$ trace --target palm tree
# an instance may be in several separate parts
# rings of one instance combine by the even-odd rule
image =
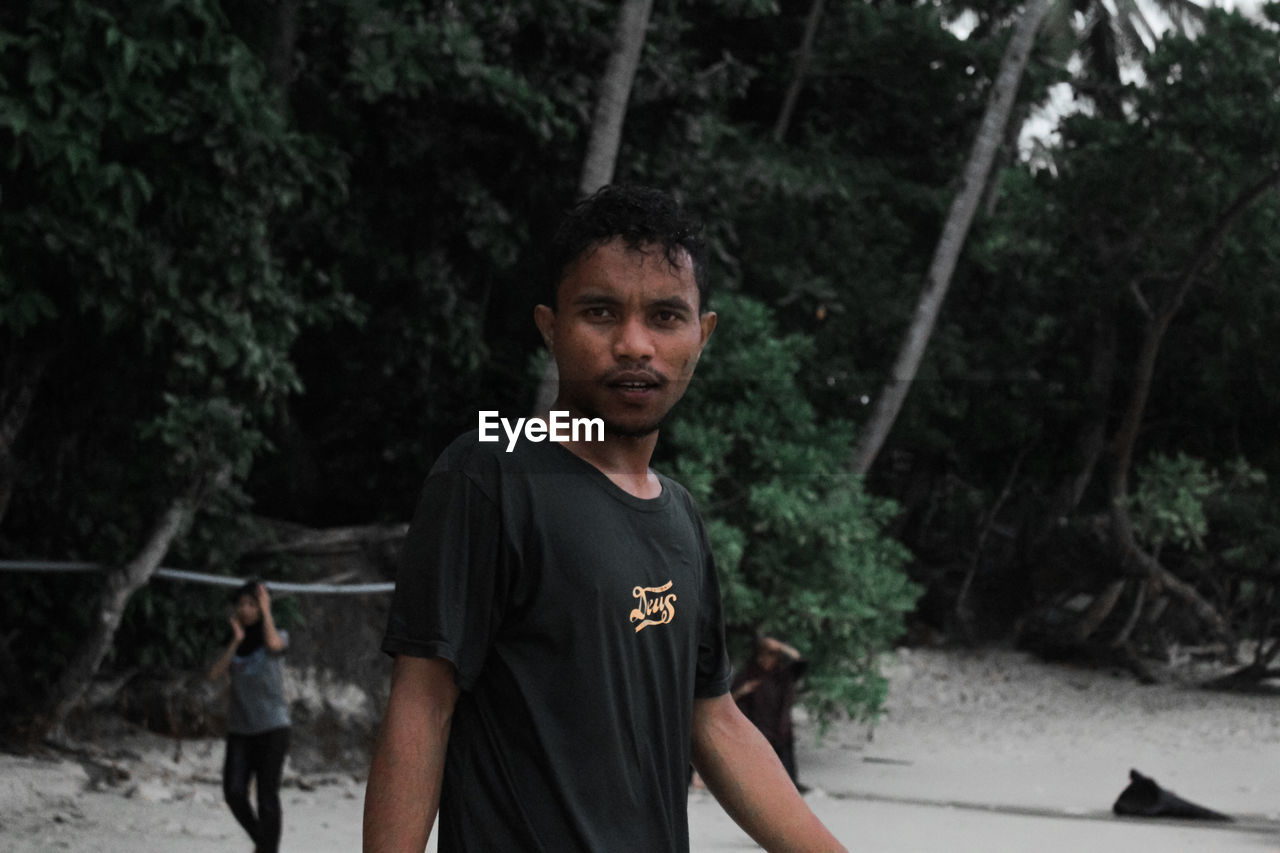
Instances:
[[[1114,0],[1114,10],[1101,0],[1072,0],[1069,16],[1058,15],[1053,18],[1058,27],[1071,26],[1073,18],[1080,22],[1071,34],[1063,33],[1063,43],[1074,42],[1074,50],[1080,61],[1080,69],[1072,85],[1076,91],[1089,97],[1104,116],[1119,118],[1122,114],[1121,93],[1125,66],[1133,67],[1151,53],[1162,29],[1153,24],[1150,16],[1136,0]],[[1169,26],[1184,34],[1194,34],[1204,19],[1204,8],[1189,0],[1155,0],[1153,11],[1165,18]]]
[[[915,312],[890,375],[878,397],[855,450],[851,467],[858,473],[867,474],[887,438],[917,372],[979,202],[993,190],[989,184],[1002,144],[1009,153],[1007,132],[1020,127],[1023,121],[1012,122],[1016,91],[1038,30],[1047,19],[1046,41],[1059,45],[1058,53],[1077,51],[1084,72],[1076,90],[1089,94],[1101,112],[1116,116],[1124,115],[1120,97],[1123,64],[1152,50],[1158,33],[1135,0],[1116,0],[1117,11],[1114,15],[1101,0],[1073,0],[1071,11],[1081,14],[1083,25],[1075,38],[1063,38],[1072,20],[1065,5],[1048,2],[1029,2],[1016,24],[989,98],[987,108],[965,168],[963,181],[949,212]],[[1157,0],[1159,10],[1177,26],[1190,31],[1203,17],[1203,9],[1189,0]],[[1064,65],[1069,56],[1059,55]]]
[[[653,0],[625,0],[619,10],[613,47],[601,78],[586,150],[579,179],[578,197],[585,198],[613,180],[627,106],[646,36]],[[548,410],[555,401],[558,391],[558,373],[555,361],[548,358],[536,391],[533,412],[535,416]]]
[[[927,273],[925,285],[889,377],[877,398],[871,416],[865,425],[854,453],[851,467],[856,473],[865,474],[874,462],[900,411],[921,362],[970,228],[983,195],[1015,103],[1017,90],[1038,31],[1054,0],[1030,0],[1017,20],[987,100],[986,108],[963,172],[960,186],[948,212]]]

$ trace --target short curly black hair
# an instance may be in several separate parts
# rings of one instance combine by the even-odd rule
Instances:
[[[701,224],[686,213],[674,197],[660,190],[638,185],[619,184],[605,186],[581,201],[568,211],[549,245],[544,297],[548,305],[556,309],[559,286],[571,264],[591,249],[614,238],[622,238],[629,249],[643,251],[651,247],[660,248],[669,263],[678,267],[682,249],[691,257],[701,310],[707,310],[710,292],[707,271],[707,248],[701,237]]]

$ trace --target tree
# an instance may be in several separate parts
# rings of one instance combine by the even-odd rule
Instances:
[[[796,57],[794,73],[783,100],[773,132],[773,140],[778,143],[782,142],[790,125],[801,89],[812,58],[814,42],[822,16],[823,0],[812,0],[809,12],[807,16],[802,40]]]
[[[6,202],[0,221],[7,240],[0,262],[0,320],[6,350],[48,360],[36,386],[22,370],[18,393],[29,397],[23,456],[57,460],[40,490],[23,490],[13,535],[35,549],[49,536],[68,549],[116,566],[90,610],[93,616],[47,700],[46,726],[56,731],[105,658],[124,609],[202,507],[233,505],[243,497],[238,489],[263,443],[262,424],[284,397],[300,388],[289,354],[302,326],[344,313],[344,301],[319,270],[284,255],[277,242],[315,194],[341,191],[341,173],[318,146],[287,129],[257,60],[229,30],[215,2],[195,2],[170,11],[147,7],[125,9],[83,0],[63,10],[33,3],[0,15],[0,122]],[[63,532],[43,521],[29,532],[24,523],[47,512],[63,522]],[[49,488],[74,477],[75,490]],[[20,467],[19,480],[31,478],[29,463]]]
[[[728,626],[746,654],[757,632],[773,634],[804,650],[812,664],[804,701],[825,720],[838,711],[874,718],[885,699],[887,684],[879,672],[879,656],[902,634],[902,615],[913,606],[917,591],[902,571],[907,553],[884,533],[896,507],[865,492],[860,478],[844,471],[842,461],[853,431],[849,423],[819,420],[796,380],[813,350],[799,335],[778,335],[769,309],[752,299],[726,295],[718,302],[719,328],[659,450],[704,509],[718,566]]]
[[[1246,126],[1235,127],[1220,118],[1207,133],[1201,119],[1180,115],[1185,99],[1205,90],[1218,90],[1225,80],[1262,93],[1280,91],[1280,78],[1274,68],[1275,44],[1257,28],[1240,19],[1211,12],[1202,39],[1167,38],[1153,57],[1149,68],[1156,78],[1137,98],[1140,120],[1146,119],[1141,146],[1156,144],[1162,149],[1195,151],[1190,157],[1201,162],[1212,149],[1221,177],[1199,194],[1187,186],[1175,191],[1178,205],[1207,216],[1189,250],[1163,252],[1164,263],[1152,255],[1150,268],[1135,272],[1127,287],[1143,320],[1139,348],[1134,359],[1129,394],[1111,444],[1112,462],[1108,488],[1112,526],[1122,567],[1136,567],[1147,580],[1139,589],[1165,590],[1189,605],[1216,633],[1228,631],[1223,617],[1190,585],[1175,576],[1138,542],[1129,508],[1129,479],[1163,340],[1194,287],[1208,277],[1232,231],[1260,200],[1280,186],[1280,146],[1272,134],[1280,132],[1280,112],[1264,109],[1243,109],[1233,115]],[[1110,614],[1128,581],[1119,577],[1080,623],[1079,636],[1085,639]],[[1224,118],[1233,114],[1229,106],[1219,112]],[[1169,205],[1151,199],[1164,212]],[[1153,233],[1144,239],[1163,242]]]
[[[923,357],[983,192],[1013,106],[1018,87],[1038,29],[1051,4],[1051,0],[1030,0],[1016,22],[996,79],[989,94],[986,109],[962,176],[959,189],[953,201],[937,244],[922,293],[897,358],[859,438],[852,460],[854,472],[865,474],[874,462],[905,400]]]
[[[652,7],[652,0],[625,0],[619,10],[614,46],[600,80],[578,186],[578,197],[586,197],[613,180],[626,112],[633,82],[645,42],[645,35]]]
[[[622,130],[633,83],[645,42],[645,35],[652,7],[652,0],[625,0],[619,10],[613,47],[598,85],[595,107],[577,188],[578,198],[587,197],[613,180],[622,136]],[[536,392],[533,413],[546,412],[554,402],[558,393],[558,375],[554,360],[546,359]]]
[[[1126,87],[1123,115],[1099,111],[1066,119],[1051,166],[1017,178],[1000,217],[984,228],[974,252],[982,301],[999,307],[968,321],[996,340],[1011,309],[1000,281],[1015,282],[1030,304],[1018,310],[1029,347],[998,344],[995,350],[1036,377],[1019,405],[1038,404],[1031,427],[999,434],[1027,436],[1036,449],[1023,469],[1022,498],[1002,521],[1007,528],[1021,523],[1018,560],[1037,606],[1060,643],[1129,655],[1177,638],[1230,631],[1236,559],[1191,548],[1157,548],[1133,517],[1134,491],[1150,494],[1151,460],[1188,453],[1216,467],[1273,458],[1270,444],[1246,425],[1273,409],[1272,395],[1248,390],[1241,380],[1270,370],[1266,333],[1276,242],[1269,234],[1276,217],[1274,111],[1276,46],[1264,28],[1212,12],[1198,37],[1166,35],[1145,65],[1145,82]],[[1093,599],[1089,613],[1068,615],[1059,604],[1084,593]],[[1249,570],[1265,570],[1266,559],[1257,558]]]
[[[71,658],[51,691],[45,723],[56,740],[63,737],[62,726],[83,697],[109,650],[130,598],[148,582],[176,540],[190,523],[201,502],[200,490],[206,484],[196,484],[191,493],[176,498],[164,511],[134,558],[121,568],[109,572],[97,605],[92,629]]]

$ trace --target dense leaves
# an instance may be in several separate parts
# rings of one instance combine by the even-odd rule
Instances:
[[[0,343],[8,376],[21,376],[23,363],[40,362],[43,371],[21,433],[19,464],[4,471],[15,485],[15,500],[5,520],[8,553],[120,563],[132,557],[158,513],[181,495],[194,495],[217,516],[244,511],[249,498],[238,488],[267,442],[264,431],[284,398],[303,387],[291,351],[304,327],[349,313],[349,300],[307,256],[291,252],[290,236],[316,199],[341,194],[346,178],[335,152],[289,127],[253,53],[231,33],[216,3],[106,5],[79,3],[7,6],[0,35],[0,181],[4,192],[0,218]],[[73,594],[25,612],[28,600],[7,596],[5,624],[76,636],[93,583],[81,583]],[[236,551],[225,539],[216,551],[184,547],[183,556],[202,564]],[[175,637],[175,660],[191,660],[181,637],[153,623],[154,635]],[[43,654],[67,654],[68,646],[55,642]]]
[[[799,335],[780,336],[765,305],[738,295],[720,301],[718,332],[699,367],[699,374],[665,438],[677,478],[689,486],[709,517],[729,626],[751,641],[758,632],[783,637],[810,653],[814,669],[810,704],[825,715],[836,708],[863,714],[878,708],[886,695],[876,658],[900,634],[902,615],[913,607],[917,592],[901,572],[908,552],[883,532],[895,510],[893,504],[868,494],[845,466],[853,430],[848,421],[819,421],[797,378],[813,355],[811,342]]]
[[[1078,107],[1028,162],[1010,137],[919,375],[882,456],[865,484],[843,473],[858,428],[898,346],[1015,13],[1009,4],[827,4],[794,115],[780,142],[773,137],[810,3],[723,0],[655,6],[625,125],[617,178],[669,187],[706,220],[721,324],[694,388],[663,438],[661,463],[696,491],[713,534],[734,635],[778,632],[812,657],[811,696],[817,708],[872,711],[883,698],[874,655],[899,636],[919,582],[929,588],[912,619],[951,628],[960,589],[979,636],[1008,636],[1030,607],[1092,591],[1122,568],[1106,547],[1081,551],[1111,507],[1118,466],[1142,543],[1245,627],[1271,599],[1280,529],[1270,492],[1280,461],[1270,427],[1279,418],[1280,198],[1268,181],[1280,164],[1280,37],[1273,26],[1214,9],[1190,35],[1165,35],[1137,74],[1092,30],[1072,63],[1072,23],[1091,28],[1100,15],[1058,15],[1019,88],[1019,116],[1065,80]],[[168,561],[235,573],[253,513],[316,526],[405,520],[430,460],[484,408],[524,415],[532,398],[538,341],[529,318],[544,283],[541,246],[573,193],[615,17],[610,5],[528,0],[503,4],[344,0],[25,3],[0,8],[0,546],[7,556],[125,561],[159,512],[192,484],[203,485],[204,509]],[[91,580],[5,576],[0,663],[54,672],[85,623]],[[152,585],[125,617],[116,665],[192,665],[220,617],[214,601]],[[1115,439],[1138,386],[1142,345],[1165,312],[1129,462],[1115,455]],[[170,638],[159,658],[149,636]]]

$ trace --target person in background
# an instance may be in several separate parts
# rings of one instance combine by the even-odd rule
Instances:
[[[290,734],[290,718],[284,694],[282,657],[288,646],[288,634],[275,628],[269,593],[262,583],[251,580],[232,592],[231,641],[209,670],[209,680],[219,680],[230,675],[230,702],[223,779],[224,797],[233,814],[255,844],[254,853],[277,853],[282,830],[282,814],[279,791]],[[256,779],[257,803],[256,814],[248,799],[249,778]]]
[[[807,670],[807,663],[795,648],[771,636],[763,636],[758,640],[754,657],[745,670],[738,674],[731,693],[742,712],[762,733],[774,749],[798,790],[803,793],[809,789],[798,782],[791,711],[795,699],[797,682]]]

